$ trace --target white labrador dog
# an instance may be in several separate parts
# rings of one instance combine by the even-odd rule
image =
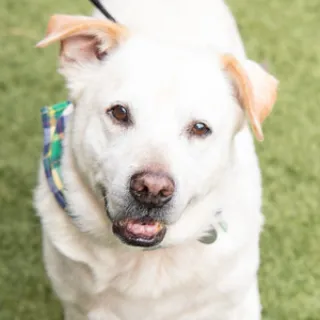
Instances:
[[[262,224],[260,171],[249,124],[258,140],[263,140],[261,124],[271,110],[276,98],[277,80],[254,62],[247,59],[233,18],[222,0],[107,0],[105,5],[119,23],[100,18],[98,13],[93,17],[55,15],[50,19],[47,35],[37,46],[42,47],[56,41],[61,42],[60,71],[65,77],[73,107],[65,135],[61,169],[63,177],[67,211],[60,206],[50,189],[42,164],[34,204],[42,222],[45,265],[53,286],[63,305],[66,320],[259,320],[261,312],[257,279],[259,260],[259,236]]]

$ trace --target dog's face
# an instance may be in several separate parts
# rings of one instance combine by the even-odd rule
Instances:
[[[80,144],[76,154],[86,175],[90,175],[93,184],[100,185],[105,195],[107,211],[112,221],[119,221],[114,226],[120,233],[121,223],[125,223],[123,232],[127,231],[126,224],[130,223],[129,227],[151,235],[150,240],[152,245],[163,237],[166,224],[176,223],[188,206],[199,200],[212,189],[219,179],[228,163],[231,149],[232,140],[243,119],[243,113],[232,93],[232,87],[216,58],[210,54],[188,53],[163,48],[145,42],[140,39],[131,39],[107,59],[91,77],[76,104],[74,145]],[[149,237],[142,238],[138,241],[148,246]],[[157,231],[159,236],[151,237]],[[141,227],[139,223],[145,223],[145,227]],[[79,134],[83,137],[79,142]]]
[[[223,57],[205,50],[173,48],[136,36],[126,36],[124,30],[108,22],[100,21],[106,28],[97,27],[95,18],[88,20],[93,26],[70,36],[61,35],[72,26],[83,23],[82,18],[60,17],[47,37],[63,39],[61,55],[62,64],[61,71],[66,77],[75,109],[72,125],[72,146],[77,164],[96,196],[103,195],[106,212],[113,225],[113,232],[127,244],[144,247],[155,246],[170,236],[170,245],[181,240],[181,235],[174,236],[172,230],[178,231],[188,219],[195,222],[189,229],[188,234],[191,238],[199,232],[200,226],[196,224],[197,218],[187,216],[197,214],[197,204],[200,210],[201,202],[215,187],[232,161],[234,137],[244,125],[244,109],[247,108],[248,115],[258,137],[262,135],[260,124],[270,110],[265,105],[271,106],[273,102],[265,103],[260,112],[252,107],[255,97],[253,88],[246,83],[250,76],[233,57]],[[275,91],[276,81],[270,76],[270,84],[259,84],[268,90]],[[251,64],[251,70],[256,68]]]

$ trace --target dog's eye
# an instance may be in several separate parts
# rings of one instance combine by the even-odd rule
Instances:
[[[211,130],[205,123],[201,122],[197,122],[193,123],[189,131],[192,136],[204,137],[210,134],[211,132]]]
[[[123,123],[124,124],[128,124],[130,121],[129,117],[129,113],[128,109],[124,106],[119,104],[116,104],[107,110],[107,113],[111,115],[112,117],[113,118],[119,122]]]

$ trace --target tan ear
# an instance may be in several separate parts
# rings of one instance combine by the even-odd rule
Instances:
[[[241,64],[233,55],[222,55],[222,61],[224,68],[229,74],[235,84],[237,92],[237,96],[241,105],[246,112],[254,133],[259,142],[263,140],[262,123],[270,113],[276,100],[277,94],[278,81],[255,62],[248,60]]]
[[[70,62],[77,62],[90,59],[100,59],[106,54],[108,50],[117,45],[119,41],[127,36],[127,28],[106,19],[99,19],[82,16],[58,15],[53,15],[48,24],[46,37],[35,46],[39,48],[45,47],[60,40],[61,46],[60,56],[62,60]]]

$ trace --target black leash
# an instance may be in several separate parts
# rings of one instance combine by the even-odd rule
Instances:
[[[113,16],[109,13],[101,3],[99,0],[88,0],[106,17],[106,18],[116,23],[117,22]]]

